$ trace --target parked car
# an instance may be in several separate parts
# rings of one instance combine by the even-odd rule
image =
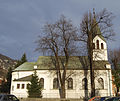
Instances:
[[[100,101],[105,101],[110,98],[112,97],[109,96],[104,96],[106,97],[102,97],[101,96]]]
[[[9,94],[0,94],[0,101],[19,101],[19,100],[16,96]]]
[[[110,98],[112,97],[108,96],[102,97],[98,96],[94,96],[96,97],[93,97],[87,101],[105,101]]]
[[[91,98],[87,101],[100,101],[100,96],[96,96]]]
[[[104,101],[120,101],[120,97],[114,97],[110,98]]]

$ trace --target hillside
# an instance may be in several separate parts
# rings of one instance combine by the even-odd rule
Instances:
[[[17,62],[17,61],[10,58],[4,55],[0,54],[0,78],[6,77],[5,76],[7,73],[8,68],[11,67],[13,68],[11,69],[13,69]]]

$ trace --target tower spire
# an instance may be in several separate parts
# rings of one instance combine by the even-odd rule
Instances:
[[[95,19],[95,8],[93,8],[93,15]]]

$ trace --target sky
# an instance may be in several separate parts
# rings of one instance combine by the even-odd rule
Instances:
[[[114,31],[116,34],[114,38],[115,41],[108,41],[108,47],[109,49],[113,49],[120,48],[119,44],[120,42],[120,33],[119,35],[120,27],[120,0],[0,0],[0,54],[6,55],[7,56],[13,59],[20,59],[24,52],[25,53],[26,53],[28,61],[36,61],[39,56],[43,54],[35,51],[37,45],[35,42],[38,38],[38,37],[41,32],[41,30],[45,23],[53,23],[59,19],[61,15],[65,15],[67,19],[71,19],[72,21],[75,25],[79,25],[82,19],[84,14],[94,8],[96,12],[99,12],[105,8],[110,12],[112,12],[115,17],[113,20],[113,27]]]

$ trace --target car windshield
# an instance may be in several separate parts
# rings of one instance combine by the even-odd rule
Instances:
[[[99,100],[103,101],[111,97],[101,97],[101,99]]]
[[[2,95],[0,95],[0,100],[2,97]]]
[[[116,97],[115,101],[116,100],[119,101],[120,99],[120,97]]]
[[[107,101],[119,101],[120,99],[119,97],[115,97],[111,98],[106,100]]]
[[[14,101],[18,100],[17,99],[16,97],[12,95],[8,95],[8,99]]]
[[[106,97],[101,97],[101,100],[104,100],[105,98]]]

